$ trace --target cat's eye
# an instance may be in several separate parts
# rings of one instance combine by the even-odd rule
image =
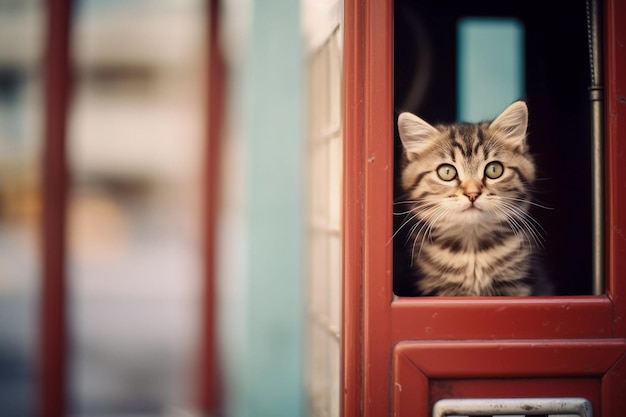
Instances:
[[[496,179],[503,175],[504,169],[504,167],[501,162],[495,161],[488,163],[485,169],[485,176],[486,176],[491,179]]]
[[[441,164],[437,169],[437,173],[440,178],[445,181],[450,181],[457,177],[457,172],[455,168],[455,167],[449,164]]]

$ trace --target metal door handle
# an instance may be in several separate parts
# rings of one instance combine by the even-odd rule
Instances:
[[[498,399],[445,399],[437,401],[433,408],[433,417],[460,416],[511,416],[515,415],[530,416],[570,416],[593,417],[592,406],[588,399],[578,398],[500,398]]]

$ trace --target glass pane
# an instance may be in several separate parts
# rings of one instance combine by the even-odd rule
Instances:
[[[592,295],[591,148],[588,90],[590,80],[585,2],[581,0],[571,2],[568,19],[561,19],[558,12],[534,13],[544,5],[540,0],[494,3],[486,1],[440,0],[409,1],[397,0],[394,4],[394,93],[395,121],[401,112],[408,111],[433,124],[454,122],[459,119],[474,122],[492,119],[514,101],[524,99],[528,106],[528,143],[534,162],[536,178],[531,189],[532,206],[524,220],[530,224],[525,231],[537,237],[533,253],[541,258],[542,275],[547,275],[554,286],[553,295]],[[397,203],[394,218],[396,230],[405,225],[394,237],[394,293],[405,296],[420,295],[415,286],[420,274],[412,264],[422,246],[409,235],[413,225],[407,209]],[[395,157],[395,178],[400,179],[403,163],[401,140],[396,130]],[[395,186],[395,201],[406,200],[399,180]],[[560,22],[558,32],[549,29],[554,21]]]
[[[43,43],[43,12],[41,2],[0,0],[0,408],[3,414],[14,416],[31,415],[34,411],[36,359],[38,296],[42,266],[40,248],[40,220],[42,196],[40,161],[42,149],[42,84],[40,68]]]
[[[203,1],[82,1],[78,7],[73,36],[76,80],[70,128],[69,154],[72,176],[69,210],[68,250],[71,290],[72,328],[71,389],[73,414],[80,415],[159,414],[192,408],[196,344],[198,338],[203,270],[202,247],[202,194],[205,80],[205,13]]]

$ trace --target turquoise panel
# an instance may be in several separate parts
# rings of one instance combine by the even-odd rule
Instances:
[[[524,28],[518,20],[511,18],[464,18],[458,22],[458,60],[457,81],[458,93],[457,116],[459,120],[475,122],[492,118],[498,115],[506,106],[523,97],[524,91]]]

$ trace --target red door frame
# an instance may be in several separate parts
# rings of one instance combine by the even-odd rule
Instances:
[[[342,335],[343,391],[342,416],[378,417],[399,410],[392,400],[401,388],[391,378],[392,353],[397,345],[400,353],[406,340],[429,347],[435,341],[456,341],[468,339],[527,341],[553,340],[556,345],[579,347],[575,356],[585,361],[593,356],[587,346],[610,349],[614,363],[624,353],[626,292],[626,189],[626,87],[626,25],[626,4],[618,0],[605,0],[606,206],[606,296],[456,299],[394,299],[392,287],[392,249],[390,244],[392,231],[393,122],[392,91],[393,1],[374,1],[344,0],[344,193],[344,326]],[[616,383],[625,381],[623,363],[610,368],[605,364],[595,366],[593,375],[599,378],[611,370],[602,380],[596,400],[602,403],[602,415],[618,417]],[[563,376],[563,370],[554,369],[549,372],[554,378]],[[549,362],[549,354],[544,352],[545,360]],[[489,358],[477,353],[484,361]]]

